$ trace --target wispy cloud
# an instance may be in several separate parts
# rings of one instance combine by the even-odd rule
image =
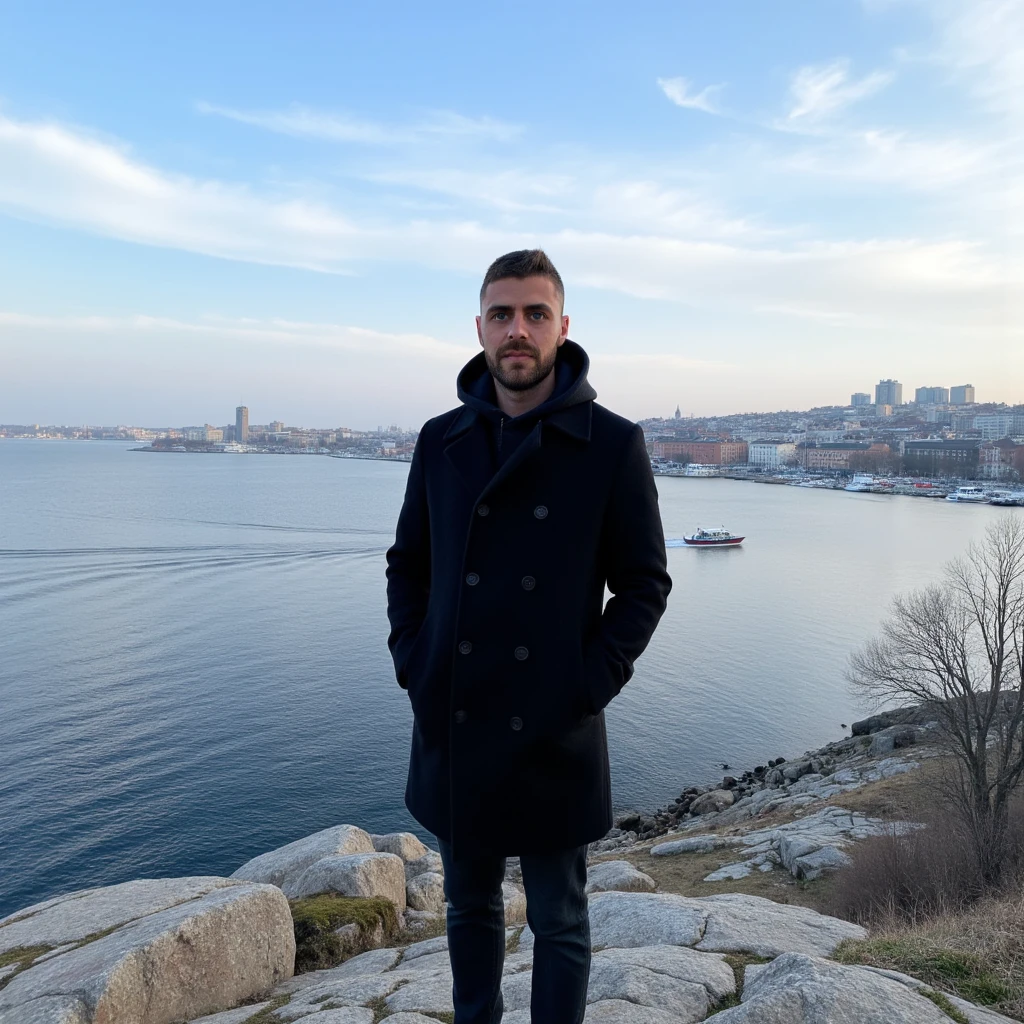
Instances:
[[[841,59],[826,65],[801,67],[794,75],[790,84],[792,105],[788,114],[789,121],[818,122],[850,105],[871,96],[887,86],[894,76],[889,72],[875,71],[860,79],[851,80],[849,73],[849,60]]]
[[[347,273],[373,261],[413,260],[437,270],[479,271],[499,252],[541,244],[550,251],[572,283],[650,299],[749,313],[765,306],[811,306],[828,314],[870,309],[872,322],[967,336],[982,328],[1005,335],[1022,330],[1005,318],[1006,297],[1024,275],[1019,255],[968,238],[934,240],[893,237],[828,242],[798,237],[714,234],[700,222],[716,219],[702,199],[652,182],[592,181],[591,210],[636,203],[643,216],[631,222],[584,216],[525,222],[458,216],[402,219],[392,205],[362,214],[299,196],[261,192],[243,185],[171,174],[135,159],[130,151],[64,125],[10,120],[0,115],[0,208],[10,213],[142,244],[169,247],[229,259]]]
[[[0,309],[0,334],[6,329],[57,331],[83,336],[122,334],[161,336],[172,334],[204,337],[212,340],[267,344],[276,346],[300,344],[356,352],[398,352],[450,361],[467,358],[475,352],[472,346],[446,342],[427,335],[406,333],[391,333],[343,324],[302,322],[279,319],[230,318],[213,316],[191,321],[143,314],[128,316],[44,316]]]
[[[347,114],[319,111],[295,103],[283,110],[250,111],[232,108],[200,101],[195,108],[204,115],[217,116],[284,135],[342,143],[355,143],[369,145],[390,145],[413,142],[432,137],[457,137],[508,140],[520,134],[521,127],[488,117],[472,118],[452,111],[433,111],[411,125],[391,125],[358,118]]]
[[[725,87],[723,83],[708,86],[696,93],[691,91],[692,86],[688,79],[681,77],[672,78],[658,78],[657,83],[669,100],[679,107],[698,110],[711,114],[717,114],[721,112],[714,98]]]

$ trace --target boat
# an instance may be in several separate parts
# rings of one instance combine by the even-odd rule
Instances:
[[[708,464],[688,463],[684,470],[684,475],[688,477],[715,477],[719,475],[720,468],[718,465]]]
[[[993,505],[1004,507],[1024,507],[1024,492],[1013,492],[1003,491],[991,496],[989,503]]]
[[[734,535],[724,527],[705,529],[699,527],[694,534],[683,538],[685,544],[692,546],[711,547],[729,547],[738,545],[746,538]]]
[[[989,498],[984,489],[978,486],[967,485],[958,487],[955,491],[947,495],[946,500],[967,503],[987,503]]]
[[[878,483],[872,474],[856,473],[844,489],[851,492],[870,492]]]

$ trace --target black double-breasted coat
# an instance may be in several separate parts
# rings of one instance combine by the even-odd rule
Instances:
[[[586,377],[589,360],[581,348],[568,340],[559,351],[559,372],[569,384],[524,425],[528,431],[506,462],[495,460],[494,438],[503,428],[482,354],[469,363],[458,379],[463,406],[426,422],[418,438],[394,542],[387,554],[389,641],[399,684],[407,690],[415,717],[405,803],[419,823],[463,854],[521,855],[578,846],[602,837],[613,824],[604,708],[630,677],[663,612],[670,586],[656,490],[641,428],[596,404]]]

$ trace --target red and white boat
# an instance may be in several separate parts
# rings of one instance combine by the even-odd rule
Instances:
[[[745,538],[741,536],[734,535],[724,527],[707,529],[698,528],[694,535],[682,538],[686,544],[691,546],[714,547],[738,546]]]

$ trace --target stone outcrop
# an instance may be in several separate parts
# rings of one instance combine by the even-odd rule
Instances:
[[[653,878],[633,866],[630,862],[622,860],[613,860],[596,863],[589,866],[586,890],[588,894],[605,891],[652,892],[657,888]]]
[[[370,835],[361,829],[351,825],[339,825],[319,832],[253,858],[232,873],[231,878],[273,884],[287,891],[289,885],[316,862],[326,857],[376,852]]]
[[[767,964],[747,967],[741,1006],[721,1012],[715,1019],[722,1024],[765,1024],[784,1021],[788,1024],[830,1024],[844,1019],[859,1024],[950,1024],[950,1017],[931,1000],[915,989],[869,969],[842,965],[796,953],[788,953]]]
[[[400,912],[406,908],[406,885],[404,865],[400,857],[393,854],[376,852],[322,857],[296,875],[285,880],[282,889],[289,898],[298,898],[328,891],[351,897],[382,897],[391,901]]]
[[[815,955],[829,955],[843,940],[863,938],[868,934],[860,926],[819,914],[805,907],[779,904],[764,898],[735,893],[697,898],[661,893],[629,893],[605,892],[590,897],[591,940],[594,945],[625,948],[656,945],[687,946],[706,951],[747,953],[759,956],[777,956],[784,952],[795,950]],[[533,934],[526,928],[520,937],[519,949],[530,950],[533,946]]]
[[[747,877],[753,870],[768,871],[780,866],[800,880],[813,880],[823,873],[847,865],[850,860],[846,850],[856,841],[895,832],[901,833],[921,826],[905,822],[887,822],[834,806],[827,806],[816,812],[770,828],[749,830],[729,836],[713,835],[696,836],[659,843],[651,847],[651,855],[658,857],[707,852],[729,847],[734,847],[743,859],[726,865],[705,877],[705,882]]]
[[[0,994],[0,1023],[9,1024],[164,1024],[227,1009],[264,993],[293,974],[295,947],[291,916],[285,895],[274,886],[213,878],[186,878],[144,881],[68,895],[28,909],[0,923],[0,937],[6,948],[50,945],[61,927],[67,927],[63,952],[37,960],[8,978]]]
[[[836,964],[811,951],[826,952],[843,938],[862,934],[861,930],[804,908],[781,906],[754,897],[721,897],[692,900],[659,894],[608,892],[591,897],[593,953],[585,1024],[692,1024],[709,1018],[727,1024],[854,1024],[949,1024],[949,1020],[923,992],[926,986],[902,975]],[[399,949],[370,951],[332,969],[296,977],[280,986],[276,993],[292,998],[275,1012],[281,1020],[313,1024],[334,1024],[335,1018],[322,1017],[378,1007],[381,1024],[429,1024],[452,1011],[452,974],[445,935]],[[505,956],[502,985],[505,1024],[529,1024],[533,955],[528,929],[521,934],[518,950]],[[723,1001],[736,997],[738,979],[724,954],[757,949],[774,960],[746,967],[741,1005],[722,1010]],[[1006,1019],[953,998],[949,1000],[974,1024],[1003,1024]],[[804,946],[804,951],[777,952],[786,945]],[[643,930],[644,922],[655,918],[657,926]],[[612,918],[631,924],[613,929]],[[341,1022],[363,1018],[338,1016]]]
[[[381,835],[371,835],[370,837],[375,851],[397,855],[406,863],[412,862],[431,852],[416,835],[409,832],[397,832]]]

